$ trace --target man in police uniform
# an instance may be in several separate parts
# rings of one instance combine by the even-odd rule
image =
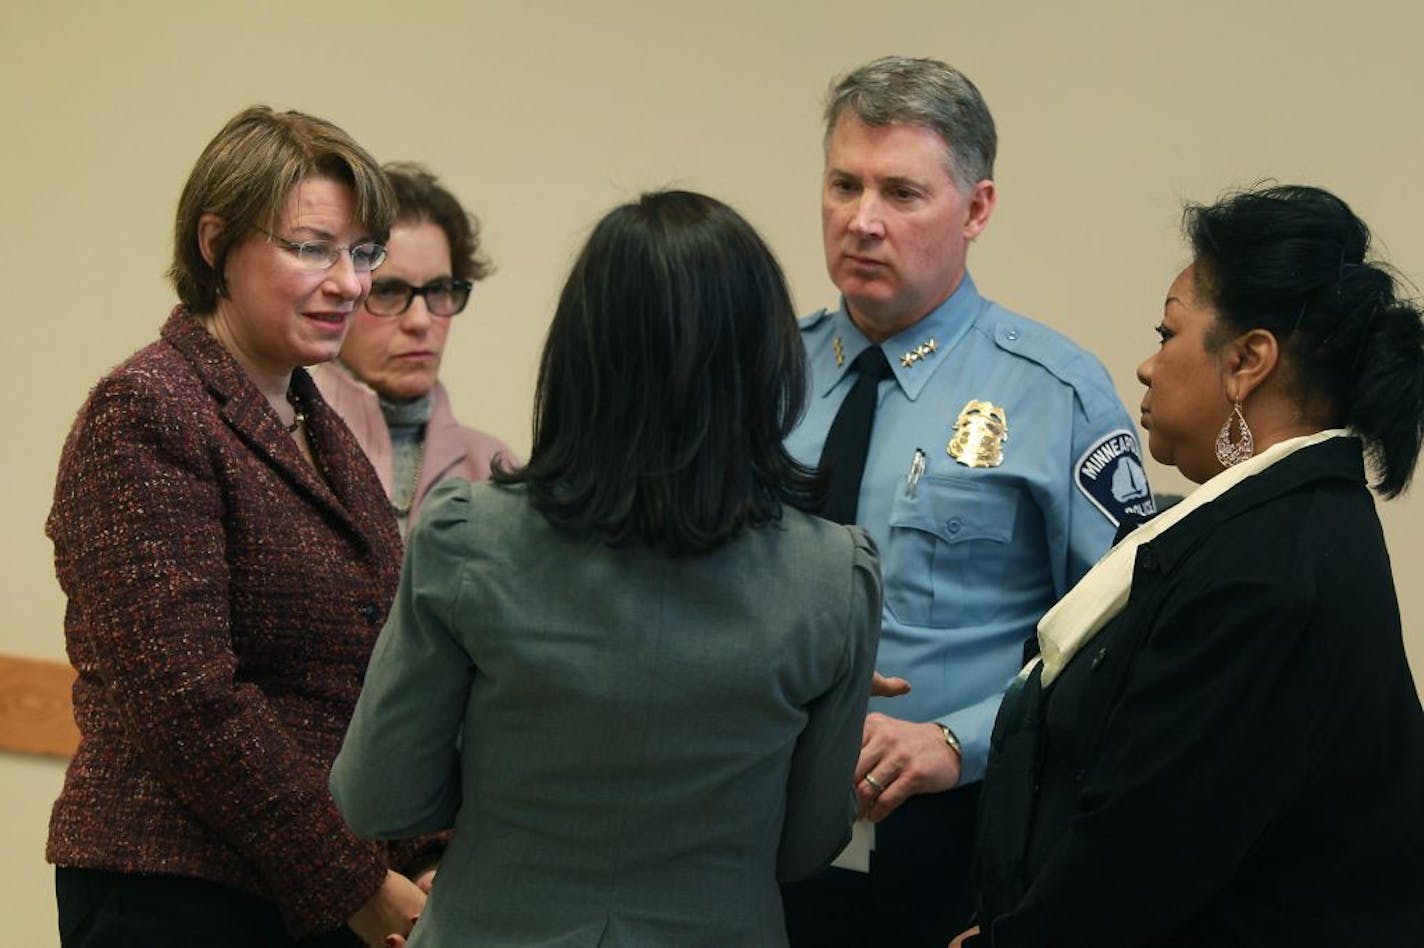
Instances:
[[[963,74],[936,60],[883,58],[856,70],[833,85],[827,108],[822,213],[827,271],[842,295],[839,307],[804,318],[801,330],[812,370],[808,412],[787,445],[802,462],[818,465],[834,419],[862,373],[862,352],[877,345],[888,359],[866,409],[873,414],[863,476],[850,505],[879,548],[884,572],[884,624],[877,663],[881,672],[909,681],[908,695],[873,700],[855,778],[861,808],[873,828],[857,827],[858,837],[873,837],[867,872],[836,868],[783,889],[792,946],[942,946],[966,924],[971,910],[968,874],[978,790],[997,708],[1041,616],[1107,550],[1120,523],[1141,518],[1154,510],[1133,426],[1100,362],[1068,339],[983,297],[965,269],[969,244],[986,228],[996,203],[994,122],[979,92]]]

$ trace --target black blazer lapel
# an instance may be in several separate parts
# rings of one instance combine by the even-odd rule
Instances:
[[[1214,501],[1200,508],[1150,544],[1157,561],[1165,571],[1171,571],[1179,561],[1223,523],[1259,506],[1292,492],[1322,481],[1333,480],[1365,488],[1365,475],[1362,444],[1356,437],[1337,437],[1300,450],[1235,486]]]

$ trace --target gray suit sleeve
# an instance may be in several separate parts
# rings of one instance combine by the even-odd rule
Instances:
[[[860,748],[881,623],[881,583],[878,557],[871,539],[859,528],[848,528],[854,543],[842,652],[837,675],[831,687],[811,704],[808,722],[794,749],[788,781],[786,812],[778,854],[777,877],[785,882],[804,878],[828,864],[848,842],[856,809],[853,775]]]
[[[451,827],[461,799],[458,741],[475,670],[470,656],[454,636],[452,617],[461,592],[461,546],[469,517],[470,483],[452,479],[437,486],[410,537],[395,603],[374,650],[353,718],[330,776],[330,789],[349,825],[361,836],[379,839],[404,838]]]

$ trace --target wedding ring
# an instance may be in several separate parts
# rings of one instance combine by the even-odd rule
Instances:
[[[867,774],[864,778],[865,782],[869,783],[877,793],[883,792],[884,786],[871,775]]]

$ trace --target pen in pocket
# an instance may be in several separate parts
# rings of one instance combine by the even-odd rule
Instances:
[[[908,473],[906,483],[907,494],[911,497],[915,496],[917,485],[925,469],[925,454],[923,450],[917,447],[914,452]]]

